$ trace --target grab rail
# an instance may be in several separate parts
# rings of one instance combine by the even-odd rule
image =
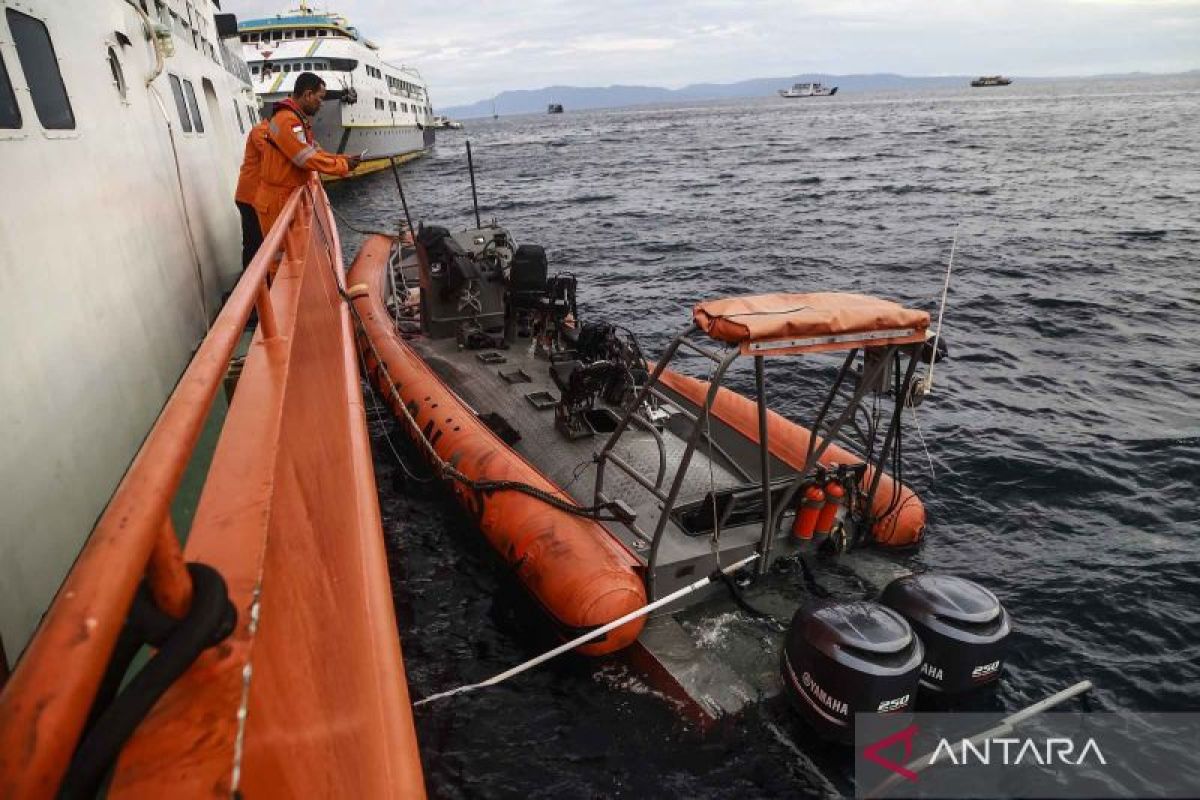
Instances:
[[[192,584],[170,517],[171,505],[252,309],[258,309],[261,336],[267,341],[279,335],[267,279],[278,254],[287,254],[295,245],[291,223],[303,205],[307,214],[315,211],[307,190],[294,192],[179,381],[72,568],[0,694],[0,797],[50,796],[56,792],[74,752],[127,613],[144,574],[159,608],[178,618],[186,614],[192,599]]]

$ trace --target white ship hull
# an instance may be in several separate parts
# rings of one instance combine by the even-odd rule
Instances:
[[[820,97],[832,96],[836,93],[837,89],[836,87],[818,91],[803,91],[801,92],[789,90],[779,90],[778,93],[780,97],[792,99],[790,98]]]
[[[314,135],[318,143],[325,149],[331,152],[357,155],[367,150],[366,160],[409,155],[426,150],[434,145],[434,127],[419,127],[415,124],[392,124],[386,123],[367,124],[347,123],[344,106],[335,99],[325,102],[312,122]],[[264,107],[269,110],[274,103],[286,98],[286,94],[259,94]]]
[[[367,151],[366,160],[409,156],[423,152],[434,144],[434,117],[427,86],[417,70],[384,62],[374,44],[367,40],[340,15],[303,9],[272,17],[243,21],[240,26],[244,57],[252,70],[255,90],[262,101],[264,112],[269,114],[274,103],[290,95],[297,75],[312,71],[324,80],[328,91],[325,103],[313,122],[314,134],[320,146],[331,152],[354,155]]]
[[[0,123],[0,305],[0,378],[2,382],[0,510],[0,638],[11,662],[19,654],[219,308],[222,292],[233,286],[240,272],[240,228],[233,193],[247,126],[255,101],[236,47],[225,54],[215,31],[213,0],[173,0],[149,6],[169,28],[174,51],[148,89],[145,82],[156,70],[155,49],[138,10],[123,0],[64,3],[59,0],[0,0],[0,51],[21,119]],[[39,93],[25,73],[12,20],[44,29],[52,45],[73,120],[46,123],[34,102]],[[182,120],[174,96],[171,76],[192,87],[203,132]],[[120,82],[105,58],[116,60]]]

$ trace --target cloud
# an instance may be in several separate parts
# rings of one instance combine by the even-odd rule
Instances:
[[[444,106],[489,97],[507,89],[538,88],[553,84],[606,85],[615,83],[678,86],[696,82],[725,82],[760,76],[784,76],[800,72],[942,74],[1009,72],[1019,75],[1059,75],[1137,70],[1166,71],[1200,68],[1200,0],[652,0],[489,0],[488,4],[412,0],[401,5],[389,0],[339,0],[331,4],[376,42],[387,60],[418,67],[430,84],[435,105]],[[223,0],[223,9],[244,17],[273,15],[288,0]]]

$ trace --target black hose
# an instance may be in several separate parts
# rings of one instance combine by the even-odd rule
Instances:
[[[831,593],[817,582],[809,565],[805,557],[801,554],[799,561],[804,581],[807,588],[816,598],[825,599],[831,597]]]
[[[735,580],[731,575],[717,568],[709,576],[710,581],[723,583],[737,606],[753,618],[775,621],[770,615],[756,608],[745,598]]]
[[[162,613],[154,608],[147,592],[139,591],[126,626],[130,635],[123,644],[124,650],[120,655],[128,664],[130,643],[138,632],[146,635],[145,642],[161,641],[161,648],[106,708],[93,710],[94,722],[79,743],[60,788],[60,798],[94,797],[102,781],[129,737],[164,693],[192,664],[203,651],[225,639],[236,628],[237,612],[229,599],[224,579],[213,567],[199,563],[189,563],[187,567],[193,582],[193,599],[186,617],[165,627]],[[111,695],[113,676],[118,666],[114,663],[101,688]]]

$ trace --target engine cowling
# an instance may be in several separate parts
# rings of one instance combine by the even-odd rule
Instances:
[[[822,737],[845,743],[852,742],[854,713],[862,712],[894,713],[909,710],[915,700],[923,654],[921,643],[903,617],[885,606],[872,602],[834,602],[826,601],[799,609],[791,621],[781,657],[781,669],[785,691],[795,708]]]
[[[951,575],[924,574],[905,576],[894,580],[883,591],[879,601],[905,618],[924,645],[925,657],[921,672],[921,686],[933,692],[947,694],[961,693],[994,682],[999,678],[1007,651],[1007,640],[1012,628],[1009,616],[1000,602],[992,592],[974,582]]]

